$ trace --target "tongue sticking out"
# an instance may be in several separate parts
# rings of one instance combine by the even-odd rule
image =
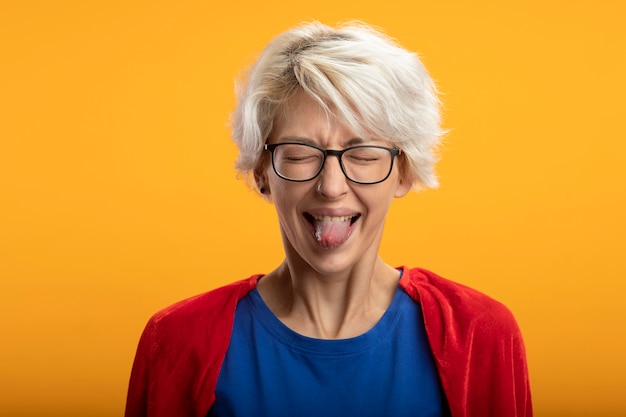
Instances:
[[[326,216],[322,219],[315,219],[315,237],[320,245],[326,248],[335,248],[343,244],[349,237],[351,233],[351,217],[335,218],[331,218]]]

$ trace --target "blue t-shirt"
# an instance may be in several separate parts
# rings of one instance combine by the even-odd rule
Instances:
[[[238,303],[231,340],[217,383],[215,401],[208,416],[301,417],[391,416],[398,417],[409,416],[432,417],[448,416],[447,407],[426,335],[420,306],[398,287],[391,305],[377,324],[365,334],[352,338],[337,340],[325,340],[306,337],[289,329],[269,310],[256,289],[252,291]]]

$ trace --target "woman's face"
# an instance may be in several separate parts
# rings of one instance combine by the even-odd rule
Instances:
[[[304,182],[291,182],[278,177],[272,168],[268,154],[263,166],[256,172],[257,180],[267,189],[266,194],[274,204],[277,212],[286,253],[289,261],[305,268],[309,267],[322,274],[329,275],[345,272],[360,262],[371,261],[377,257],[386,215],[393,198],[403,196],[410,190],[411,184],[402,178],[397,160],[389,177],[381,183],[368,185],[353,183],[344,176],[337,157],[329,156],[320,175],[312,180]],[[274,127],[268,143],[299,142],[310,144],[326,149],[339,150],[356,145],[375,145],[393,147],[390,143],[376,137],[360,138],[341,121],[325,113],[321,106],[303,92],[299,92],[290,99],[274,121]]]

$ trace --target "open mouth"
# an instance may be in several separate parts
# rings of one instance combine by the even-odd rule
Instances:
[[[329,249],[338,247],[344,243],[350,236],[352,232],[354,223],[360,218],[360,214],[340,216],[315,215],[308,213],[304,213],[304,217],[311,226],[312,235],[321,246]]]

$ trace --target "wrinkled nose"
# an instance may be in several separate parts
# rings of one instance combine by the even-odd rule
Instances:
[[[326,160],[322,171],[317,179],[316,191],[320,194],[329,199],[335,199],[340,197],[347,192],[348,186],[347,182],[349,181],[344,174],[341,168],[339,157],[335,155],[329,155]]]

